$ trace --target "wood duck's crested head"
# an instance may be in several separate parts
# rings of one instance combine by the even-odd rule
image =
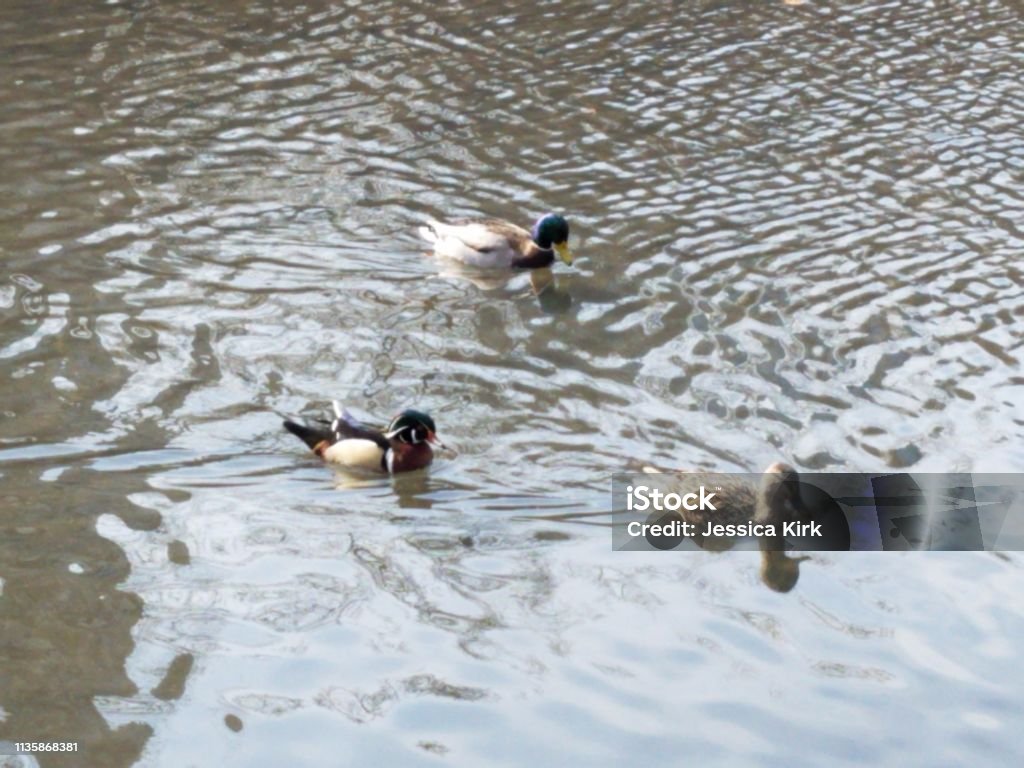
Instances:
[[[540,248],[548,250],[553,248],[564,263],[568,265],[572,264],[573,258],[568,246],[569,232],[569,223],[561,214],[548,213],[539,218],[535,223],[531,231],[531,236],[533,240]]]
[[[413,409],[406,409],[396,416],[388,426],[384,434],[390,440],[413,445],[425,443],[431,443],[440,447],[444,447],[443,443],[436,437],[436,427],[432,418],[426,413]]]

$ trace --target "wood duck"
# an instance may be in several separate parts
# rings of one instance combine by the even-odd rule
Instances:
[[[530,232],[507,221],[496,219],[459,219],[446,223],[430,220],[419,228],[420,235],[433,245],[435,255],[456,260],[472,266],[488,268],[536,269],[549,267],[554,263],[556,254],[568,266],[574,262],[568,246],[569,224],[562,215],[549,213],[538,218]]]
[[[443,443],[437,438],[435,424],[429,414],[408,408],[396,416],[384,430],[375,430],[361,425],[335,401],[334,406],[335,417],[333,421],[319,420],[315,427],[284,420],[283,426],[306,443],[312,450],[326,462],[352,468],[372,470],[393,474],[421,469],[430,465],[433,458],[432,444],[444,448]]]

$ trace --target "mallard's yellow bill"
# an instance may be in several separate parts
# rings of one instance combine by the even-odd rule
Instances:
[[[573,263],[573,256],[570,250],[567,242],[563,242],[554,244],[554,248],[561,260],[567,265],[571,266]]]

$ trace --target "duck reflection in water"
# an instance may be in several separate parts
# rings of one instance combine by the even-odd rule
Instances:
[[[380,473],[370,473],[337,465],[331,465],[333,486],[337,491],[368,491],[372,495],[379,495],[382,508],[396,506],[401,508],[430,509],[435,505],[433,494],[451,485],[434,478],[427,469],[384,476]],[[449,457],[453,458],[457,455],[454,450],[448,447]]]
[[[529,291],[520,295],[535,297],[539,307],[544,313],[553,315],[566,313],[571,308],[573,301],[571,294],[559,286],[559,282],[551,268],[542,268],[529,271]],[[513,281],[520,279],[521,273],[517,272],[486,270],[448,260],[444,262],[438,273],[438,277],[457,280],[471,284],[479,290],[487,292],[508,288]]]
[[[711,525],[771,524],[776,532],[774,536],[759,536],[757,540],[761,555],[760,577],[766,586],[777,592],[789,592],[799,580],[799,564],[811,558],[806,556],[790,557],[785,553],[786,541],[782,534],[783,525],[788,522],[809,520],[810,516],[801,494],[797,471],[786,463],[776,462],[767,467],[759,483],[747,482],[740,476],[691,470],[664,471],[650,467],[643,468],[647,474],[664,475],[666,487],[678,479],[688,491],[699,485],[716,489],[715,509],[679,509],[683,519],[695,526],[698,533],[691,539],[706,551],[723,551],[733,548],[738,538],[725,536],[704,537],[702,533]],[[672,492],[670,487],[664,491]]]
[[[573,302],[571,294],[559,287],[552,271],[550,268],[535,270],[530,274],[531,287],[541,309],[547,314],[565,314],[571,307]]]

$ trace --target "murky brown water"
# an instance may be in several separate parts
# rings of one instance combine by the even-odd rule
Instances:
[[[684,754],[704,763],[874,762],[900,751],[924,763],[1021,760],[1021,558],[974,554],[919,556],[815,555],[793,592],[778,595],[760,583],[755,553],[664,555],[612,553],[608,521],[611,473],[634,461],[754,471],[781,457],[804,469],[1024,470],[1021,181],[1024,164],[1021,6],[1015,3],[689,3],[501,3],[5,2],[0,16],[0,739],[79,742],[79,754],[41,765],[676,765]],[[342,489],[280,427],[279,415],[318,413],[332,397],[381,416],[413,403],[431,411],[456,452],[427,475]],[[421,253],[414,227],[425,215],[492,214],[527,223],[548,209],[568,212],[580,261],[538,300],[524,276],[485,286],[441,274]]]

